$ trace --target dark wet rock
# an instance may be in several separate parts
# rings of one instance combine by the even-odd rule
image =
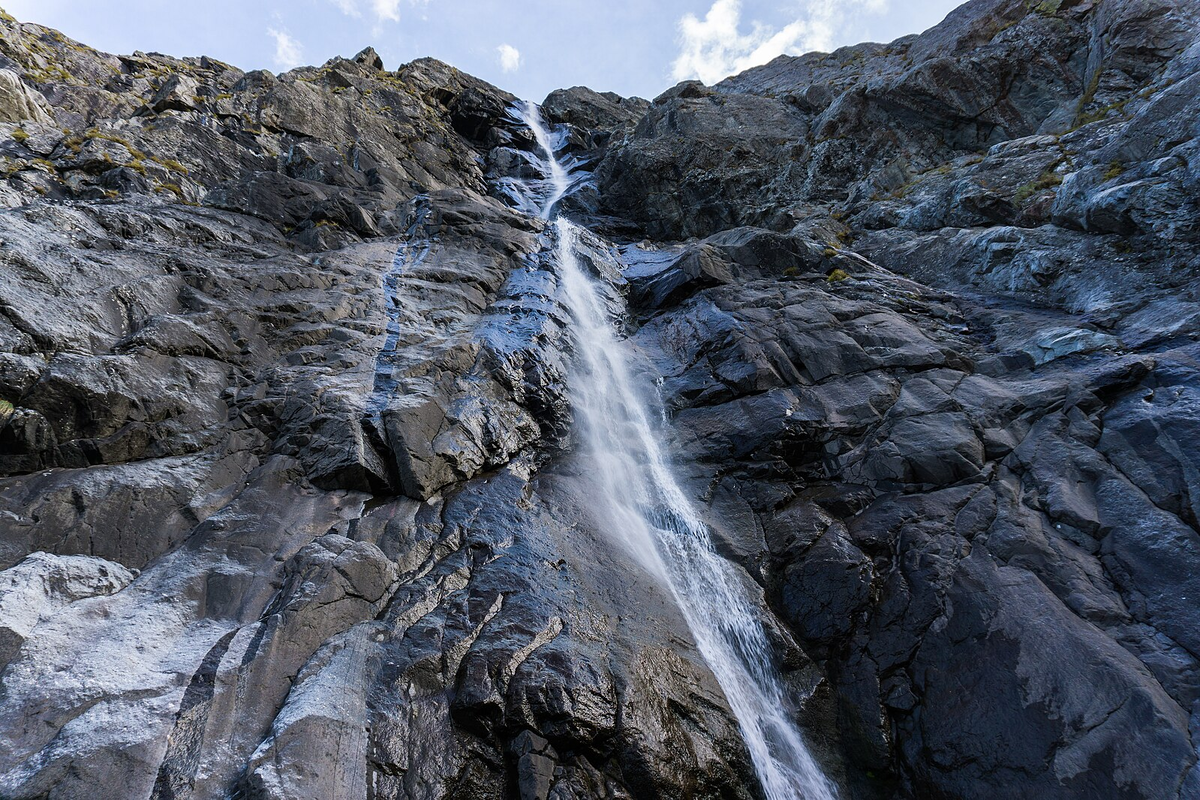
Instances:
[[[679,457],[708,481],[715,472],[739,486],[761,518],[766,537],[729,550],[749,567],[763,562],[769,595],[809,651],[824,658],[836,700],[838,725],[850,764],[877,777],[859,788],[869,796],[891,782],[903,795],[936,791],[952,796],[1077,796],[1095,793],[1107,764],[1127,764],[1134,797],[1189,796],[1177,789],[1195,767],[1187,719],[1196,706],[1196,665],[1178,614],[1192,614],[1178,598],[1164,606],[1161,586],[1173,586],[1176,598],[1193,596],[1192,578],[1158,560],[1165,551],[1194,566],[1197,538],[1181,475],[1192,469],[1166,453],[1190,453],[1191,427],[1180,415],[1170,443],[1162,438],[1157,397],[1185,416],[1195,371],[1191,344],[1169,357],[1170,366],[1142,356],[1068,350],[1052,358],[988,356],[986,350],[1022,347],[1080,329],[1070,315],[1007,303],[1000,314],[860,264],[859,275],[835,283],[818,276],[712,285],[654,317],[635,337],[663,377],[664,399],[673,410]],[[995,714],[984,697],[1004,704],[1006,717]],[[1133,497],[1148,490],[1161,510]],[[730,514],[718,491],[713,513]],[[1146,434],[1131,432],[1133,412]]]
[[[539,249],[535,224],[492,200],[465,193],[445,192],[417,201],[412,212],[417,220],[394,265],[393,291],[424,298],[424,308],[398,302],[390,312],[395,338],[376,364],[378,431],[393,456],[399,489],[413,498],[427,498],[447,486],[507,463],[549,431],[561,426],[565,415],[563,354],[557,348],[563,325],[561,315],[548,305],[554,278],[544,269],[529,274],[522,267]]]
[[[1146,89],[1162,89],[1168,64],[1194,41],[1198,16],[1190,4],[1165,0],[1127,5],[1112,13],[1100,4],[1054,3],[1033,8],[1018,0],[969,2],[932,30],[885,45],[858,45],[831,53],[779,58],[708,89],[690,82],[659,96],[636,129],[611,147],[598,175],[607,209],[638,220],[652,236],[703,235],[745,223],[785,230],[813,204],[833,203],[852,211],[913,185],[933,169],[961,181],[955,161],[1020,138],[1050,134],[1044,150],[1053,154],[1061,134],[1064,142],[1085,137],[1091,124],[1116,122],[1148,102]],[[957,186],[960,201],[948,208],[994,222],[1015,214],[985,180],[975,187]],[[1020,205],[1050,181],[1041,168],[1022,182]],[[668,197],[673,187],[684,193],[681,202]]]
[[[369,236],[379,233],[369,212],[351,201],[345,201],[339,192],[331,192],[320,183],[299,180],[274,172],[260,172],[229,186],[219,186],[205,196],[205,205],[251,215],[267,221],[279,222],[292,229],[304,222],[344,225]]]
[[[0,480],[0,510],[6,535],[0,547],[0,564],[10,566],[27,553],[38,551],[93,555],[134,568],[141,568],[180,545],[196,525],[227,502],[228,490],[259,465],[255,451],[263,445],[253,437],[244,437],[214,451],[82,470],[61,470]]]
[[[588,159],[598,158],[613,136],[620,136],[637,124],[649,106],[648,102],[640,98],[625,98],[611,92],[599,93],[585,87],[572,87],[551,92],[541,104],[542,112],[548,122],[566,124],[571,132],[569,146],[583,151]]]
[[[470,140],[485,141],[488,133],[506,116],[507,108],[512,103],[505,98],[493,95],[472,87],[455,97],[449,107],[451,122],[457,132]]]
[[[630,301],[640,308],[658,309],[686,298],[700,289],[733,280],[727,261],[715,247],[701,246],[674,253],[652,253],[644,255],[635,251],[626,250],[625,259],[634,265],[625,273],[630,285]]]
[[[799,166],[784,166],[780,158],[790,160],[801,152],[795,143],[808,133],[804,121],[778,102],[748,95],[720,94],[706,91],[698,97],[683,91],[659,97],[632,131],[612,146],[596,173],[606,207],[641,223],[649,235],[662,238],[704,235],[718,229],[776,218],[776,205],[764,186],[794,183]],[[682,180],[667,179],[667,175],[682,172]],[[754,203],[748,195],[759,193],[763,200]]]
[[[650,104],[640,98],[625,98],[611,92],[599,93],[585,87],[572,87],[551,92],[542,103],[543,112],[549,122],[569,124],[581,130],[594,133],[609,134],[624,126],[635,124]]]
[[[786,611],[786,620],[807,642],[820,643],[836,640],[849,633],[858,614],[867,604],[873,579],[873,565],[848,536],[844,526],[835,522],[819,508],[809,503],[797,503],[781,510],[772,521],[769,535],[783,539],[768,542],[772,551],[788,562],[775,566],[780,581],[779,602]]]

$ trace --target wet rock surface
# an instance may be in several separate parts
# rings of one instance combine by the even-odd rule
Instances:
[[[0,797],[80,799],[120,786],[120,796],[165,798],[760,797],[734,717],[671,597],[595,524],[588,465],[576,455],[570,404],[571,322],[559,301],[552,231],[514,202],[504,182],[537,179],[535,144],[504,92],[428,58],[387,71],[375,51],[280,75],[243,71],[208,58],[102,54],[45,28],[0,19]],[[1200,703],[1200,241],[1197,230],[1200,57],[1194,4],[973,0],[922,36],[775,61],[710,87],[685,82],[650,103],[574,88],[552,93],[543,109],[579,179],[562,208],[593,227],[580,257],[606,286],[647,387],[658,384],[673,460],[708,517],[716,545],[754,588],[809,744],[845,798],[1197,798]]]

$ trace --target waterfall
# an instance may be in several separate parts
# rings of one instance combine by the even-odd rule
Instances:
[[[666,588],[679,607],[702,655],[717,679],[736,718],[768,800],[833,800],[836,792],[808,752],[789,713],[790,706],[773,665],[774,656],[755,607],[731,564],[715,553],[707,527],[677,480],[653,422],[658,416],[630,370],[631,354],[610,320],[601,290],[585,271],[577,254],[581,229],[560,215],[554,222],[562,301],[574,319],[575,363],[568,382],[577,427],[595,483],[597,520]],[[546,154],[544,173],[548,184],[540,190],[542,218],[549,219],[570,186],[570,176],[559,161],[537,106],[528,103],[521,114]]]

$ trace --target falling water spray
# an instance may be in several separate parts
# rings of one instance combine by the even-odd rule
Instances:
[[[775,658],[755,607],[732,565],[715,552],[707,526],[677,480],[655,427],[652,408],[631,371],[629,347],[619,339],[598,285],[587,275],[578,257],[581,229],[560,215],[555,221],[561,297],[574,322],[575,362],[569,381],[577,428],[594,476],[597,521],[661,583],[678,604],[701,653],[717,679],[737,720],[768,800],[833,800],[836,793],[805,747],[774,666]],[[545,154],[545,183],[540,190],[542,218],[549,219],[570,187],[570,176],[556,156],[554,144],[536,106],[525,105],[522,115]]]

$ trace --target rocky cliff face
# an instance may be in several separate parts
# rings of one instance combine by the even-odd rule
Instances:
[[[568,392],[572,344],[545,225],[523,208],[513,183],[533,176],[534,141],[504,92],[428,59],[387,72],[374,51],[277,76],[202,59],[103,55],[43,27],[0,20],[0,714],[0,796],[18,798],[758,797],[753,771],[728,706],[671,598],[604,535],[590,515],[589,465],[575,455]],[[647,383],[660,379],[673,455],[727,556],[754,589],[811,746],[845,798],[1200,798],[1200,297],[1200,13],[1189,0],[1043,2],[972,0],[931,31],[895,42],[777,60],[711,88],[683,83],[650,103],[571,88],[545,100],[575,166],[596,172],[563,206],[593,229],[584,258],[631,309],[626,327]]]

